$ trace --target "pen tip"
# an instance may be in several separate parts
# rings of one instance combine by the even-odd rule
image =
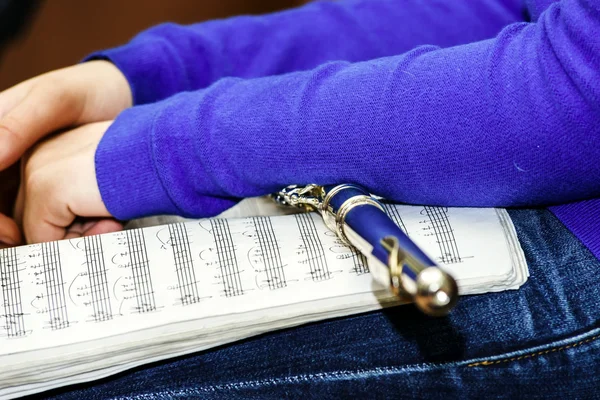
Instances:
[[[456,304],[458,297],[458,288],[455,280],[448,274],[438,267],[429,267],[420,272],[417,278],[417,290],[415,298],[416,305],[424,312],[429,315],[436,316],[442,316],[447,314]]]

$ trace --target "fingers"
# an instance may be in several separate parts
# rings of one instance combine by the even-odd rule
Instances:
[[[68,234],[103,233],[120,229],[120,225],[113,221],[100,221],[96,224],[85,226],[72,225],[77,217],[91,217],[98,218],[111,217],[103,202],[96,179],[94,158],[98,144],[112,121],[105,122],[85,125],[53,137],[39,144],[24,158],[22,172],[22,184],[15,209],[15,219],[22,221],[23,233],[28,243],[44,242],[62,239]]]
[[[116,232],[123,230],[123,225],[119,222],[113,219],[105,218],[107,219],[92,219],[80,221],[77,221],[68,228],[66,232],[65,239],[77,238],[79,237],[97,235]]]
[[[83,236],[87,236],[98,235],[122,231],[124,229],[123,224],[119,222],[114,219],[102,219],[92,224],[88,229],[84,229]]]
[[[18,227],[15,221],[8,217],[0,213],[0,246],[13,246],[21,244],[21,235]]]
[[[31,179],[29,185],[25,190],[25,197],[22,208],[23,212],[22,217],[22,221],[23,233],[27,243],[37,243],[63,239],[66,234],[66,228],[72,224],[76,217],[69,209],[65,202],[56,201],[56,192],[54,188],[44,182],[40,182],[39,180]]]
[[[29,235],[32,239],[30,243],[42,242],[56,240],[78,238],[88,236],[99,235],[116,232],[123,230],[123,225],[119,222],[113,219],[106,218],[104,219],[94,219],[82,222],[78,221],[73,223],[66,228],[44,221],[36,221],[36,226],[33,232],[29,232]],[[9,245],[14,245],[18,243],[6,243]]]
[[[0,171],[15,162],[32,144],[47,135],[59,130],[83,124],[114,119],[121,111],[132,105],[132,94],[127,80],[117,67],[108,61],[97,60],[54,71],[31,79],[5,91],[0,94]]]
[[[15,205],[15,219],[22,229],[23,234],[27,243],[37,243],[63,239],[66,233],[66,229],[75,221],[76,216],[70,209],[68,203],[64,201],[64,196],[68,192],[69,186],[64,186],[64,171],[51,164],[44,164],[28,172],[28,163],[32,162],[33,157],[30,152],[22,164],[22,182]]]
[[[76,121],[81,113],[84,101],[78,98],[77,93],[63,92],[60,83],[47,79],[36,84],[32,84],[30,89],[21,101],[4,114],[0,121],[0,170],[4,169],[18,160],[26,150],[39,140],[51,132],[70,125]]]
[[[24,232],[26,239],[27,243],[39,243],[48,242],[65,238],[66,234],[66,229],[59,225],[43,220],[35,220],[35,228],[27,230],[24,227]]]
[[[34,80],[30,80],[21,83],[0,93],[0,119],[1,119],[25,97],[31,89]]]

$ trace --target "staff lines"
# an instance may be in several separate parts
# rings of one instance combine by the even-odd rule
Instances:
[[[191,252],[189,245],[189,239],[184,223],[169,225],[169,231],[175,265],[178,281],[178,285],[180,292],[182,305],[187,305],[197,303],[200,299]]]
[[[366,256],[354,248],[351,248],[353,263],[354,265],[352,271],[354,273],[357,275],[362,275],[370,273]]]
[[[211,227],[213,234],[219,262],[220,275],[222,280],[223,288],[226,297],[230,297],[243,295],[244,292],[240,276],[239,265],[236,258],[235,249],[228,221],[221,219],[215,219],[211,221]]]
[[[44,279],[46,291],[46,297],[48,305],[49,319],[50,326],[52,330],[64,329],[70,326],[67,307],[59,246],[57,242],[42,243],[42,265],[44,273]]]
[[[265,271],[268,285],[271,290],[287,287],[287,283],[279,250],[278,243],[274,235],[272,224],[270,218],[266,217],[253,217],[252,220],[255,227],[261,253],[265,267]]]
[[[0,281],[4,298],[4,309],[5,327],[8,337],[18,337],[26,335],[25,323],[22,305],[21,292],[21,283],[19,275],[17,253],[15,248],[11,248],[3,250],[4,256],[0,256]]]
[[[87,268],[94,313],[93,317],[97,322],[109,320],[113,318],[108,282],[107,278],[101,236],[90,236],[84,238],[84,242]]]
[[[156,304],[152,279],[150,271],[146,244],[143,231],[139,229],[127,231],[127,242],[130,259],[132,275],[134,283],[134,288],[137,305],[136,312],[142,313],[156,310]]]
[[[453,229],[448,218],[447,210],[446,208],[438,207],[425,206],[424,211],[431,222],[434,232],[440,253],[440,259],[442,263],[449,264],[462,262]]]
[[[404,233],[408,234],[408,232],[403,220],[402,219],[400,215],[396,206],[392,204],[386,203],[384,203],[383,206],[387,213],[394,222],[401,228]]]
[[[295,214],[295,218],[300,232],[301,239],[306,250],[307,254],[306,260],[309,264],[311,277],[313,281],[321,281],[331,279],[332,275],[329,269],[325,255],[323,246],[318,234],[314,221],[309,214],[305,213]]]

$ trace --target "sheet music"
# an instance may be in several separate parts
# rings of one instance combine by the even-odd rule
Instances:
[[[319,215],[310,213],[279,216],[261,216],[227,219],[205,219],[124,231],[112,234],[0,250],[0,356],[103,338],[178,322],[283,306],[359,293],[372,293],[378,289],[370,277],[365,257],[343,244],[323,223]],[[457,209],[388,205],[386,209],[398,225],[434,258],[444,264],[456,277],[460,287],[476,292],[477,288],[467,289],[470,281],[511,270],[514,261],[500,216],[505,210],[487,209]],[[0,374],[8,371],[6,367],[0,366]]]

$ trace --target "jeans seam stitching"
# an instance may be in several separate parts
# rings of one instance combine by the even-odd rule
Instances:
[[[488,366],[517,361],[529,358],[533,358],[539,356],[555,352],[557,352],[583,345],[598,339],[600,335],[597,335],[590,338],[571,344],[544,350],[523,355],[515,357],[505,358],[497,360],[492,361],[488,360],[481,361],[473,363],[467,365],[467,367]]]
[[[561,351],[587,344],[600,338],[599,327],[585,333],[578,335],[581,339],[574,343],[568,344],[549,344],[550,348],[534,351],[518,356],[497,356],[499,360],[490,360],[491,356],[486,360],[471,362],[467,360],[455,362],[413,364],[401,366],[379,367],[367,369],[347,370],[342,370],[309,374],[301,374],[292,376],[253,380],[206,386],[193,389],[183,389],[172,391],[165,391],[148,394],[140,394],[133,397],[126,397],[120,399],[148,399],[167,394],[171,396],[188,395],[192,393],[213,392],[223,390],[274,385],[282,383],[294,383],[305,382],[317,379],[323,380],[329,378],[367,378],[371,375],[378,374],[392,374],[410,370],[436,369],[450,367],[465,367],[488,366],[531,358],[538,356]],[[586,336],[593,332],[593,336],[582,339]],[[563,343],[568,339],[558,340]]]

